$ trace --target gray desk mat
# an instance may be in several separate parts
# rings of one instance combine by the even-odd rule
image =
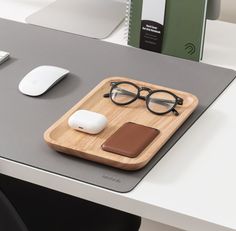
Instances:
[[[0,120],[0,153],[1,157],[81,181],[119,192],[127,192],[133,189],[142,179],[158,162],[231,82],[235,77],[235,71],[169,57],[146,51],[121,46],[57,31],[0,19],[0,49],[11,52],[11,59],[0,67],[0,103],[1,107]],[[43,140],[43,134],[46,129],[59,118],[102,80],[110,76],[124,76],[190,92],[196,95],[200,101],[200,105],[194,113],[150,162],[146,167],[141,170],[133,172],[124,171],[58,153],[50,149]],[[18,84],[24,75],[37,66],[45,64],[55,65],[69,69],[72,73],[65,79],[43,96],[36,98],[24,96],[18,90]]]

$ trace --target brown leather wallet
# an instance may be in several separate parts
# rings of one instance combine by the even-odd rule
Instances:
[[[111,135],[101,146],[104,151],[106,151],[118,154],[132,158],[136,157],[153,141],[160,132],[158,129],[153,128],[138,124],[130,122],[123,124],[113,135]]]

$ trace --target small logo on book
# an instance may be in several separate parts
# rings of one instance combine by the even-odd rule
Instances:
[[[193,55],[195,53],[196,49],[195,45],[192,43],[188,43],[186,44],[185,45],[185,49],[188,54]]]

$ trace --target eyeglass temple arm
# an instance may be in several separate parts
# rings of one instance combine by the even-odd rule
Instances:
[[[177,104],[179,105],[183,105],[184,100],[181,98],[177,96]],[[176,117],[177,116],[179,115],[179,112],[174,108],[173,107],[172,111]]]
[[[109,98],[110,97],[110,93],[107,93],[102,96],[105,98]]]
[[[179,112],[174,108],[171,110],[175,116],[178,116],[179,114]]]
[[[122,93],[122,94],[130,96],[136,96],[136,94],[132,92],[128,91],[124,89],[118,88],[115,89],[119,91]],[[110,97],[110,93],[107,93],[103,95],[105,98],[109,98]],[[145,100],[145,97],[140,96],[139,98],[143,100]]]
[[[183,105],[184,100],[181,98],[177,96],[177,104],[179,105]]]

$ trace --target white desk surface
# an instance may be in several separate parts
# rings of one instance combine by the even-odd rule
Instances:
[[[168,153],[150,172],[132,192],[123,194],[117,193],[67,178],[16,163],[0,158],[0,172],[7,175],[11,176],[92,201],[142,216],[142,217],[182,229],[194,231],[217,231],[236,230],[236,140],[235,135],[236,121],[235,117],[236,113],[235,103],[236,99],[236,80],[231,85]],[[236,25],[218,21],[208,21],[207,28],[204,57],[203,62],[229,68],[236,69]],[[24,22],[25,17],[51,2],[53,0],[0,0],[0,17],[17,21]],[[122,24],[117,30],[107,41],[111,41],[124,44],[123,36],[124,30]]]

